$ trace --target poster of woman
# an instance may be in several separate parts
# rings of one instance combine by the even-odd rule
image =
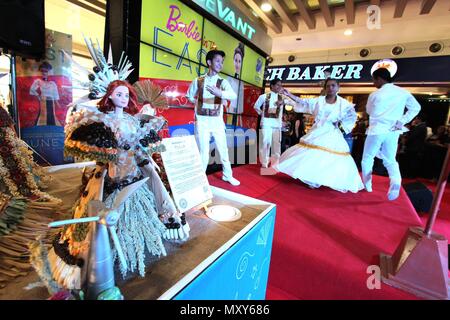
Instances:
[[[244,56],[245,48],[243,43],[239,42],[238,46],[235,48],[233,57],[234,69],[234,77],[229,76],[227,79],[233,89],[236,93],[238,97],[236,100],[231,101],[228,107],[227,124],[234,124],[237,126],[241,127],[243,126],[241,113],[243,113],[244,97],[244,83],[240,80],[241,74],[242,64]],[[236,118],[236,122],[232,121],[235,116]]]

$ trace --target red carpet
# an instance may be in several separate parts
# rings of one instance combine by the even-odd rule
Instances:
[[[267,294],[266,299],[416,299],[412,295],[381,283],[381,289],[369,290],[366,285],[369,275],[366,271],[369,265],[378,264],[380,251],[392,254],[409,226],[423,225],[403,189],[398,200],[391,202],[387,201],[386,194],[388,187],[388,178],[375,176],[373,183],[373,194],[363,191],[356,194],[349,193],[343,194],[324,187],[313,190],[308,188],[299,181],[283,174],[272,176],[260,176],[258,165],[247,165],[234,168],[233,175],[242,182],[238,188],[222,181],[220,172],[209,175],[209,180],[212,185],[277,204],[277,211]]]

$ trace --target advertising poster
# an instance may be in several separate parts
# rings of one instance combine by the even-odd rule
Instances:
[[[168,100],[170,108],[158,113],[168,119],[170,134],[175,132],[194,133],[194,106],[185,97],[190,84],[197,77],[203,75],[207,72],[205,57],[207,52],[213,49],[223,50],[226,55],[223,69],[220,75],[228,81],[237,95],[237,99],[227,104],[224,109],[224,121],[230,128],[256,128],[257,115],[252,106],[261,92],[265,65],[265,58],[248,47],[213,23],[179,1],[175,0],[164,0],[160,1],[142,0],[141,38],[140,53],[139,76],[141,80],[148,79],[161,87]]]
[[[179,1],[160,1],[142,0],[140,60],[140,66],[139,75],[141,80],[148,79],[161,87],[171,108],[158,113],[167,119],[169,123],[169,133],[182,132],[194,134],[194,107],[185,97],[187,91],[192,80],[206,72],[206,68],[200,66],[199,62],[202,57],[202,49],[203,17]]]
[[[177,56],[157,48],[146,45],[141,43],[140,48],[140,78],[153,78],[171,80],[175,82],[184,81],[190,84],[190,82],[198,76],[200,69],[198,63],[193,62],[190,60],[184,59],[180,56]]]
[[[258,54],[250,48],[246,47],[245,58],[244,56],[242,75],[241,77],[243,81],[259,87],[262,87],[264,76],[265,65],[266,61],[264,57]]]
[[[240,67],[237,71],[234,65],[234,59],[233,59],[235,48],[237,48],[239,44],[239,41],[208,20],[205,20],[204,32],[203,39],[203,48],[205,51],[205,53],[213,49],[220,50],[224,51],[226,56],[223,67],[222,72],[226,74],[231,76],[240,75]],[[203,57],[201,63],[205,64],[206,62]]]
[[[208,20],[205,20],[203,49],[207,52],[212,49],[221,50],[225,52],[225,60],[221,76],[228,81],[237,95],[237,100],[229,101],[224,111],[224,120],[227,125],[235,125],[241,127],[243,127],[242,117],[244,101],[244,84],[241,80],[242,65],[245,54],[245,48],[244,44],[228,34]]]
[[[199,61],[202,41],[203,23],[203,17],[179,1],[169,1],[165,0],[161,1],[147,0],[142,0],[141,42],[151,45],[187,59],[195,61]]]
[[[244,85],[244,105],[242,117],[243,121],[243,127],[246,128],[257,130],[257,125],[258,115],[254,109],[254,105],[259,97],[262,93],[262,89],[259,87],[248,85]]]
[[[67,109],[72,100],[71,63],[63,56],[62,49],[70,55],[72,50],[72,39],[70,35],[46,29],[46,52],[45,59],[40,61],[29,59],[24,60],[19,58],[16,63],[17,73],[17,91],[18,111],[21,137],[35,152],[35,160],[39,163],[48,163],[55,165],[64,163],[64,123]]]

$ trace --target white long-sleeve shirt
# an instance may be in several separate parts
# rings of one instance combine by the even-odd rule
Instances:
[[[406,90],[391,83],[386,83],[378,90],[370,94],[366,106],[366,110],[369,115],[369,127],[367,131],[367,135],[376,135],[391,132],[397,121],[400,121],[403,125],[408,123],[421,111],[421,106],[413,96],[413,95]],[[405,106],[407,110],[405,113]]]
[[[224,128],[223,115],[223,106],[226,102],[223,100],[229,100],[231,101],[237,99],[237,94],[236,94],[227,80],[222,78],[217,74],[213,76],[205,75],[204,77],[203,104],[203,108],[207,108],[214,109],[214,100],[215,96],[206,89],[208,85],[215,87],[218,79],[223,79],[221,84],[222,92],[222,97],[219,116],[208,116],[196,115],[196,120],[207,124],[212,130],[214,126],[220,126],[220,128]],[[196,105],[197,104],[198,90],[198,78],[196,78],[191,84],[186,95],[189,101]]]
[[[35,80],[30,88],[30,95],[36,96],[40,96],[48,99],[55,100],[59,100],[59,95],[56,83],[53,81],[45,81],[41,79],[36,79],[38,80]]]
[[[354,127],[357,117],[356,112],[354,108],[354,104],[343,98],[338,95],[334,104],[330,104],[326,102],[326,96],[320,96],[316,98],[311,98],[303,99],[295,96],[296,105],[294,107],[294,111],[300,113],[307,113],[314,116],[314,124],[311,130],[326,124],[333,124],[339,122],[346,133],[350,133]]]
[[[261,127],[281,128],[282,126],[283,109],[282,107],[279,113],[278,118],[267,118],[264,116],[264,112],[266,97],[267,93],[261,94],[255,103],[254,106],[255,111],[261,116]],[[270,91],[269,107],[276,107],[276,103],[278,100],[278,95],[280,94]],[[283,101],[284,104],[288,104],[295,105],[295,102],[289,99],[284,98]]]

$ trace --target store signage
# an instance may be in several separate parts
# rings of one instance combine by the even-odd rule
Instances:
[[[252,40],[253,36],[256,31],[248,19],[242,14],[235,9],[229,4],[225,1],[219,0],[194,0],[194,2],[201,6],[225,23],[229,25],[234,29],[246,37],[247,39]]]
[[[341,82],[359,82],[372,83],[372,72],[378,68],[383,67],[387,68],[393,75],[395,73],[394,82],[450,82],[450,56],[436,56],[432,57],[422,57],[395,59],[357,61],[339,62],[316,64],[269,66],[264,78],[268,81],[275,79],[279,79],[283,82],[296,84],[319,82],[328,77],[337,79]]]
[[[213,197],[208,180],[202,165],[200,156],[196,141],[193,135],[168,138],[164,139],[163,143],[166,149],[161,155],[174,200],[179,212],[185,212],[191,209],[206,203]]]
[[[252,42],[268,54],[271,50],[272,42],[271,38],[267,35],[267,31],[256,22],[254,22],[237,8],[233,5],[231,0],[191,0],[204,10],[208,12],[240,34],[248,40]]]
[[[193,1],[200,5],[222,21],[227,24],[250,40],[252,39],[256,31],[248,19],[243,15],[224,1],[220,0],[195,0]]]
[[[372,66],[371,70],[371,74],[373,74],[374,71],[380,68],[384,68],[389,70],[391,77],[394,77],[397,72],[398,68],[398,67],[395,61],[391,59],[383,59],[378,61]]]
[[[301,67],[297,66],[293,67],[279,67],[281,68],[273,67],[268,70],[269,74],[267,80],[272,80],[276,78],[287,81],[302,81],[321,80],[325,79],[329,76],[335,79],[361,79],[361,72],[364,66],[360,64],[337,64],[335,65],[321,65]]]

